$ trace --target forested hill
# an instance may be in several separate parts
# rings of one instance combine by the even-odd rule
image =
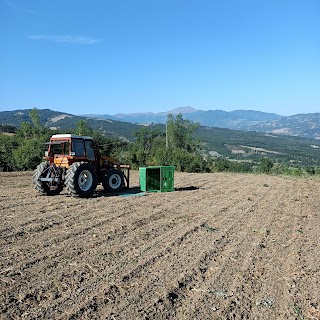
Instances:
[[[196,132],[196,137],[204,143],[204,146],[211,155],[216,156],[224,156],[230,159],[243,160],[255,160],[263,157],[267,157],[276,161],[282,161],[289,163],[320,165],[320,141],[311,139],[259,132],[245,131],[208,127],[200,127]],[[92,129],[97,130],[107,136],[119,137],[129,141],[133,141],[135,137],[134,132],[143,128],[143,126],[125,122],[105,119],[103,120],[77,116],[48,109],[39,109],[38,111],[41,123],[47,127],[60,132],[67,132],[76,127],[79,120],[86,120],[88,124]],[[1,132],[5,132],[9,128],[13,133],[14,131],[12,126],[19,127],[22,121],[31,122],[29,115],[30,109],[0,112],[0,128],[7,128]],[[149,128],[158,128],[164,132],[166,127],[162,124],[146,126]]]
[[[282,162],[295,164],[312,165],[320,165],[320,141],[306,138],[273,134],[269,134],[261,132],[244,131],[209,127],[200,127],[195,135],[205,144],[211,155],[221,155],[230,159],[245,160],[257,160],[263,157],[269,158],[276,162]]]
[[[141,125],[132,124],[127,122],[104,119],[94,119],[51,110],[49,109],[38,109],[41,124],[48,128],[64,132],[76,127],[79,120],[86,120],[89,126],[94,130],[98,130],[105,135],[110,136],[108,135],[125,138],[131,141],[134,137],[133,132],[141,128]],[[0,112],[0,124],[19,127],[22,122],[26,122],[31,123],[31,119],[29,115],[31,109],[22,109],[20,110]]]

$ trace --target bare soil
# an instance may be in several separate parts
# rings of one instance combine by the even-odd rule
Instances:
[[[0,173],[0,205],[1,213],[0,236],[0,319],[274,319],[320,319],[320,181],[316,179],[300,179],[259,175],[225,174],[190,174],[176,173],[175,180],[176,191],[167,193],[149,193],[144,196],[133,196],[109,195],[98,189],[92,199],[74,199],[64,192],[57,196],[50,197],[40,196],[31,186],[31,173]],[[132,192],[138,192],[138,172],[132,174]]]

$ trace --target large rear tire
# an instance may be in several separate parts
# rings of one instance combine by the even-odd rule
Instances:
[[[97,177],[94,169],[92,165],[88,163],[82,162],[74,162],[67,171],[65,181],[66,188],[69,194],[75,197],[87,198],[92,195],[97,186]]]
[[[102,182],[102,184],[105,190],[108,191],[115,192],[119,192],[124,186],[124,175],[122,171],[114,169],[112,169],[107,172],[107,174],[103,177]]]
[[[34,172],[33,179],[33,185],[36,190],[42,195],[50,196],[57,195],[63,190],[63,186],[62,183],[56,186],[56,189],[52,189],[50,183],[45,181],[41,181],[40,179],[41,177],[45,177],[47,173],[47,169],[48,169],[50,165],[46,162],[41,162],[37,167]]]

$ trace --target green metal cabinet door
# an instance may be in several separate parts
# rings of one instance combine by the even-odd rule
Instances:
[[[162,173],[162,190],[160,191],[173,191],[174,189],[174,167],[161,167]]]
[[[140,184],[140,190],[144,192],[148,191],[147,190],[147,177],[146,172],[147,174],[146,168],[139,168]]]

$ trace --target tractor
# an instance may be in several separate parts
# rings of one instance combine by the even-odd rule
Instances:
[[[50,142],[47,141],[48,149],[45,153],[45,162],[40,163],[34,172],[33,179],[34,188],[42,195],[58,195],[65,187],[67,191],[71,196],[85,198],[91,197],[98,184],[102,184],[105,191],[112,192],[117,192],[125,187],[129,188],[129,178],[130,166],[126,165],[121,165],[117,159],[105,156],[101,156],[98,150],[98,146],[95,142],[92,137],[69,134],[55,134],[50,138]]]

